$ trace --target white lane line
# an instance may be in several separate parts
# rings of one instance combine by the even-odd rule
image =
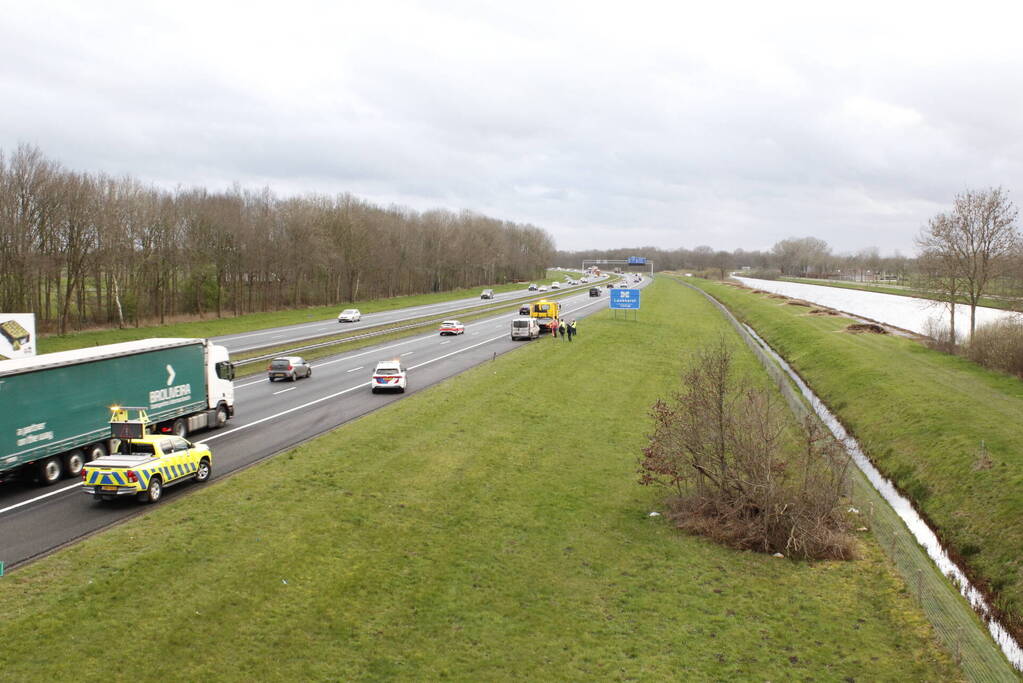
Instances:
[[[450,343],[450,340],[447,340],[439,342],[439,345],[442,345]]]
[[[0,509],[0,514],[4,513],[29,504],[64,492],[79,487],[83,485],[79,482],[56,490],[52,491],[22,502]]]
[[[358,366],[360,367],[353,368],[349,370],[345,371],[348,373],[354,372],[360,370],[364,368],[366,366]]]
[[[242,388],[270,381],[268,378],[263,378],[265,379],[258,380],[244,384],[234,386],[235,390]]]
[[[288,392],[294,390],[298,387],[292,387],[287,389],[286,389],[275,392],[273,392],[273,395],[276,395]]]
[[[401,353],[399,357],[402,357],[413,354],[415,352],[410,351],[408,352]]]

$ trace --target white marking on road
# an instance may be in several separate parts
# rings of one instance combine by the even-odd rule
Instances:
[[[439,342],[439,345],[442,345],[450,343],[450,340],[447,340]]]
[[[408,352],[407,352],[400,354],[400,357],[402,357],[413,354],[415,352],[410,351]]]
[[[349,370],[345,371],[348,373],[354,372],[360,370],[364,368],[366,366],[358,366],[360,367],[353,368]]]
[[[0,509],[0,514],[4,513],[40,500],[59,494],[78,487],[82,486],[82,482],[78,482],[57,490],[52,491],[22,502]]]
[[[290,387],[290,388],[282,390],[275,392],[273,392],[273,395],[276,395],[288,392],[294,390],[298,387]]]

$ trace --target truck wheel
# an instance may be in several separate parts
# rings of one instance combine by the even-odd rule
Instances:
[[[195,475],[195,481],[201,483],[207,481],[211,475],[211,466],[210,461],[206,458],[202,458]]]
[[[174,420],[171,430],[173,434],[184,439],[187,435],[187,427],[184,420],[180,419]]]
[[[153,476],[146,491],[138,494],[140,501],[150,504],[158,502],[162,495],[162,482],[159,476]]]
[[[228,411],[226,407],[222,405],[217,407],[216,416],[216,427],[223,427],[227,422],[228,418]]]
[[[63,460],[64,470],[68,477],[74,477],[80,475],[82,469],[86,461],[86,455],[81,449],[76,449],[64,455]]]
[[[89,447],[86,452],[87,462],[93,460],[106,456],[108,454],[107,449],[103,444],[97,443]]]
[[[61,478],[64,469],[62,461],[59,457],[54,456],[42,460],[38,465],[38,480],[43,485],[51,485],[56,482]]]

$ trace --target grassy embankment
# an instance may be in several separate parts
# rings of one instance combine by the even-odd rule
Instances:
[[[789,282],[808,284],[866,291],[932,300],[938,300],[938,296],[934,293],[907,287],[878,285],[877,284],[803,278],[783,277],[778,280]],[[1011,310],[1020,310],[1023,303],[1019,299],[1005,298],[999,298],[984,296],[979,299],[978,305],[984,307]],[[966,297],[961,296],[958,301],[966,306],[969,302]]]
[[[245,680],[302,680],[375,678],[490,680],[705,679],[949,680],[960,677],[947,656],[933,645],[931,631],[869,537],[863,538],[863,559],[851,562],[800,563],[731,550],[677,532],[660,517],[647,517],[664,492],[637,486],[636,461],[649,425],[646,408],[677,385],[683,352],[730,329],[701,295],[663,280],[647,288],[638,321],[613,320],[608,312],[582,320],[576,342],[538,340],[430,390],[410,397],[282,455],[28,566],[0,580],[0,630],[4,676],[16,680],[153,678]],[[741,364],[752,369],[756,362],[736,342]]]
[[[716,283],[692,282],[709,290],[783,355],[854,434],[876,465],[910,496],[953,549],[997,596],[996,605],[1010,615],[1009,623],[1017,634],[1023,633],[1023,433],[1019,428],[1023,405],[1023,381],[982,368],[966,360],[927,349],[917,342],[894,336],[843,334],[847,319],[810,316],[805,308]]]
[[[39,354],[154,337],[213,337],[287,325],[304,323],[336,317],[339,311],[345,308],[358,308],[365,314],[444,302],[479,295],[483,289],[492,288],[497,293],[518,290],[524,287],[520,282],[496,286],[483,286],[451,291],[362,301],[342,305],[313,307],[194,321],[134,328],[93,330],[63,335],[41,336],[38,341]],[[547,279],[561,281],[568,273],[548,270]]]

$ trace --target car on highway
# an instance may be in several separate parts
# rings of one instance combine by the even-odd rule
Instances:
[[[525,304],[520,306],[519,313],[520,316],[530,316],[530,304]]]
[[[273,382],[277,379],[288,379],[295,382],[299,377],[311,377],[311,365],[301,357],[295,356],[288,356],[271,359],[267,369],[269,382]]]
[[[541,285],[543,286],[540,286],[538,291],[540,292],[544,292],[548,291],[548,287],[545,285]]]
[[[338,316],[338,323],[349,322],[359,322],[361,319],[361,312],[357,309],[344,309]]]
[[[528,286],[528,291],[537,291],[538,287],[535,283],[533,283]]]
[[[601,296],[601,291],[598,287],[594,287],[589,289],[589,296],[592,297],[597,297]]]
[[[371,387],[372,393],[377,393],[384,390],[402,393],[406,390],[407,384],[407,369],[398,360],[378,361],[371,382]]]
[[[529,340],[538,338],[540,334],[540,327],[538,322],[535,318],[529,317],[520,317],[512,320],[511,325],[511,338],[513,341],[521,339],[525,339]]]
[[[135,496],[140,502],[155,503],[161,498],[163,489],[169,486],[186,481],[206,482],[211,476],[213,455],[205,443],[192,443],[183,438],[172,435],[147,435],[140,438],[119,440],[117,450],[114,454],[97,458],[85,464],[82,470],[83,493],[94,496],[96,500],[112,500],[121,496]]]
[[[464,334],[465,330],[464,324],[456,320],[448,320],[441,323],[439,330],[440,336]]]
[[[557,282],[553,282],[550,287],[552,289],[560,289],[561,285]]]
[[[493,289],[486,289],[481,292],[480,299],[493,299],[495,295]]]
[[[589,278],[587,277],[582,277],[580,280],[581,283],[589,283]]]

